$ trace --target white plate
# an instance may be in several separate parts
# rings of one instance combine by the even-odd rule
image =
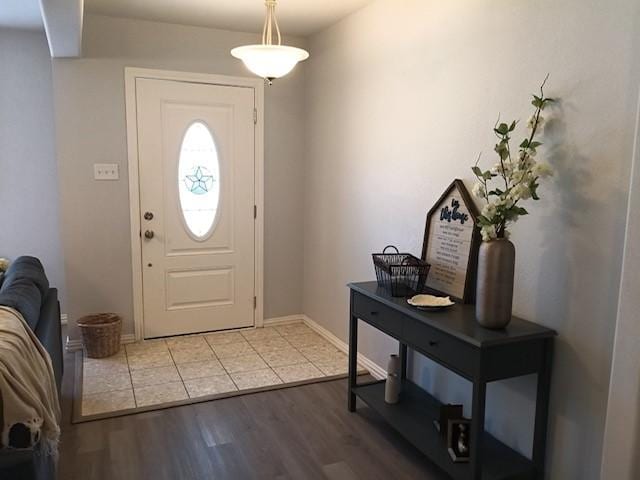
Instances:
[[[450,297],[439,297],[431,295],[417,295],[407,300],[409,304],[423,310],[439,310],[451,307],[456,304],[451,301]]]

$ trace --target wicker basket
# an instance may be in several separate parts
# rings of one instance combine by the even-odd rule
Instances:
[[[91,358],[102,358],[111,356],[117,353],[120,348],[120,342],[122,321],[118,315],[111,313],[102,313],[87,316],[80,318],[77,323],[82,333],[83,341],[87,356]]]

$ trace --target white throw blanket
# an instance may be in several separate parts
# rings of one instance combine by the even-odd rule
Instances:
[[[57,456],[60,432],[59,421],[61,416],[60,408],[50,356],[29,327],[19,312],[11,308],[0,306],[0,394],[2,398],[2,410],[1,415],[2,423],[1,447],[8,448],[10,428],[16,424],[23,423],[31,433],[31,447],[38,444],[45,454]]]

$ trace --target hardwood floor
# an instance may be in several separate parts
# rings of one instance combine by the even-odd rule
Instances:
[[[362,406],[356,414],[347,412],[346,380],[342,380],[274,391],[75,425],[70,424],[72,387],[73,355],[66,355],[63,391],[63,421],[59,468],[61,480],[140,480],[144,479],[189,480],[244,480],[256,479],[301,480],[409,479],[444,480],[444,475],[401,437],[366,407]]]

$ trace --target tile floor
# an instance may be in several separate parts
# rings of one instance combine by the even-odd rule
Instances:
[[[91,359],[84,356],[83,375],[82,416],[86,416],[195,398],[210,395],[301,381],[347,373],[347,356],[302,322],[235,332],[226,332],[167,338],[126,345],[117,355],[104,359]]]

